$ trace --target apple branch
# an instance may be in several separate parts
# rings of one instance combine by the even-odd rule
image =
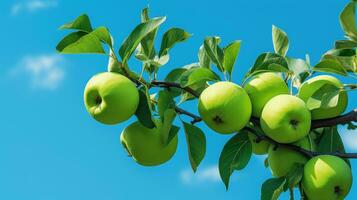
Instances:
[[[357,153],[350,153],[332,152],[328,153],[316,152],[311,151],[301,148],[301,147],[290,144],[287,144],[279,143],[275,141],[269,137],[265,135],[258,134],[256,130],[254,128],[248,127],[246,127],[242,129],[248,131],[256,136],[256,141],[259,142],[263,140],[267,141],[272,144],[278,145],[301,153],[305,156],[309,158],[320,155],[331,155],[343,158],[357,158]]]
[[[355,108],[355,109],[343,115],[333,118],[317,120],[314,120],[313,119],[311,128],[313,129],[317,128],[333,126],[340,124],[345,124],[349,122],[357,122],[357,108]]]
[[[175,109],[175,110],[177,113],[186,115],[192,118],[193,120],[192,119],[191,124],[194,124],[198,122],[202,121],[202,118],[194,114],[187,111],[176,106]]]
[[[199,94],[196,91],[189,87],[183,87],[178,83],[173,82],[169,82],[153,80],[152,82],[151,80],[151,84],[155,86],[161,87],[170,88],[172,87],[181,89],[191,94],[197,98],[199,98]]]

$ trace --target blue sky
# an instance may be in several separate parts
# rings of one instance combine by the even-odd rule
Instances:
[[[207,137],[207,154],[196,176],[191,172],[187,155],[185,140],[181,131],[178,150],[173,159],[166,164],[158,167],[145,168],[138,165],[127,157],[119,142],[119,135],[122,129],[134,119],[116,126],[105,126],[96,122],[87,114],[83,104],[83,90],[87,81],[92,75],[106,70],[107,58],[99,55],[57,55],[55,51],[56,44],[65,34],[56,28],[83,13],[87,13],[91,17],[93,26],[107,26],[113,35],[118,46],[139,21],[140,10],[149,4],[153,16],[168,16],[167,22],[160,29],[164,30],[173,26],[183,28],[194,35],[185,43],[175,47],[171,53],[171,61],[158,75],[162,78],[172,67],[178,67],[197,61],[197,51],[205,36],[220,35],[224,44],[236,39],[243,40],[241,51],[234,72],[234,81],[240,83],[243,75],[253,63],[257,55],[263,52],[272,51],[271,34],[272,23],[288,32],[290,40],[289,56],[304,58],[306,53],[310,55],[312,63],[316,63],[322,53],[332,47],[334,40],[344,38],[339,25],[338,15],[348,0],[338,1],[309,0],[291,1],[278,0],[260,1],[225,0],[216,1],[196,0],[167,1],[163,0],[97,1],[42,0],[16,1],[0,1],[1,42],[0,77],[1,103],[0,128],[0,199],[17,200],[69,200],[154,199],[158,200],[169,199],[259,199],[261,182],[271,176],[269,171],[263,167],[264,157],[253,157],[245,170],[234,174],[231,179],[230,190],[226,191],[224,185],[220,182],[216,166],[221,149],[230,136],[217,135],[200,123]],[[341,128],[342,135],[349,151],[357,151],[357,137]],[[350,101],[349,110],[357,106],[354,101],[357,97],[356,92],[349,94]],[[357,199],[356,181],[348,199]],[[195,103],[189,103],[185,108],[196,111]],[[132,62],[132,68],[137,71],[141,66],[136,62]],[[353,172],[357,173],[356,162],[352,161]],[[343,78],[344,83],[350,83],[356,80]],[[287,199],[286,195],[281,199]]]

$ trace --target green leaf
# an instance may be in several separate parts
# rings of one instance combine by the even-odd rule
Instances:
[[[348,125],[347,128],[349,130],[353,130],[357,129],[357,124],[355,124],[352,122],[348,122],[347,125]]]
[[[77,54],[90,53],[105,54],[105,52],[99,39],[99,38],[92,33],[88,33],[90,34],[85,35],[80,38],[75,42],[68,45],[61,50],[60,53],[69,54]],[[63,46],[59,47],[62,48]]]
[[[165,144],[169,144],[172,138],[171,139],[170,133],[173,134],[172,131],[172,124],[176,116],[176,114],[175,109],[171,108],[169,108],[165,110],[163,116],[162,115],[161,119],[163,123],[162,128],[164,139]]]
[[[154,42],[157,34],[158,28],[156,28],[144,37],[141,42],[141,53],[145,55],[148,59],[151,59],[155,57],[156,52],[154,46]],[[149,10],[148,8],[144,8],[141,13],[141,22],[144,23],[150,20],[149,14]]]
[[[172,28],[170,29],[164,33],[161,44],[161,47],[159,53],[159,57],[166,55],[171,48],[176,44],[184,41],[191,37],[191,35],[187,32],[182,29],[178,28]]]
[[[110,48],[109,53],[110,55],[108,61],[108,66],[107,68],[108,72],[114,72],[122,74],[124,74],[124,73],[121,67],[121,63],[116,59],[113,57],[115,56],[113,50],[111,49]]]
[[[341,90],[341,89],[331,84],[327,83],[323,85],[318,89],[317,89],[307,101],[307,107],[311,110],[317,109],[319,108],[323,108],[323,109],[336,107],[338,103],[339,98],[339,94]]]
[[[166,82],[169,82],[180,83],[180,78],[182,74],[186,71],[188,70],[184,68],[177,68],[175,69],[174,69],[168,73],[165,79]],[[170,92],[170,94],[174,97],[179,96],[182,92],[182,90],[178,88],[168,88],[170,89],[165,89]]]
[[[348,48],[348,49],[352,48],[356,48],[357,46],[357,42],[349,40],[337,40],[339,41],[335,41],[335,49],[344,49]]]
[[[160,90],[158,94],[158,111],[160,118],[162,118],[164,117],[164,113],[167,109],[172,108],[174,107],[174,103],[173,98],[170,93],[166,90]]]
[[[204,45],[200,45],[202,46],[199,49],[198,55],[200,66],[200,67],[207,68],[211,69],[210,68],[211,63],[210,59],[207,54],[204,48]]]
[[[184,127],[188,149],[190,163],[192,168],[195,173],[197,169],[204,157],[206,152],[206,139],[204,134],[201,129],[191,124],[182,121]]]
[[[227,71],[229,73],[230,77],[232,76],[232,72],[234,67],[235,62],[239,53],[241,44],[241,41],[233,41],[233,42],[228,45],[228,46],[224,48],[224,57],[223,64],[225,71]]]
[[[230,177],[234,170],[240,170],[244,168],[248,163],[251,157],[252,153],[252,145],[249,139],[248,134],[247,132],[241,132],[232,137],[225,145],[221,153],[219,160],[219,171],[221,178],[225,185],[228,191]]]
[[[110,36],[109,30],[105,27],[99,27],[95,29],[91,34],[93,34],[98,37],[101,41],[107,44],[108,44],[111,48],[113,44],[111,34]]]
[[[149,20],[149,21],[142,23],[135,27],[133,31],[131,33],[125,40],[119,50],[119,55],[121,56],[123,64],[124,63],[126,63],[129,58],[135,50],[136,48],[145,36],[146,36],[154,30],[166,20],[166,18],[164,17],[157,17],[159,18],[154,18]]]
[[[334,59],[339,61],[345,69],[346,71],[351,72],[357,73],[357,54],[356,49],[334,49],[330,50],[324,54],[322,59],[324,60],[327,59]]]
[[[71,33],[66,36],[60,41],[56,47],[56,49],[58,52],[62,52],[63,50],[63,49],[79,40],[82,37],[88,33],[82,31],[79,31]]]
[[[272,28],[272,34],[274,49],[276,53],[282,56],[285,56],[289,47],[289,40],[286,33],[284,31],[273,25]]]
[[[204,41],[204,47],[207,54],[211,61],[217,66],[219,70],[223,72],[224,70],[223,62],[224,54],[223,50],[219,47],[219,42],[220,44],[221,40],[219,37],[207,37]]]
[[[140,122],[141,124],[150,129],[155,127],[155,125],[152,119],[151,110],[149,106],[149,98],[146,89],[140,89],[139,92],[139,104],[135,114]]]
[[[340,15],[340,22],[341,26],[345,33],[347,37],[348,37],[356,41],[357,37],[357,33],[355,15],[355,2],[350,2],[344,9]]]
[[[332,59],[326,59],[321,61],[311,70],[315,71],[324,72],[330,73],[337,74],[345,76],[349,75],[343,66],[338,60]]]
[[[336,126],[332,127],[325,127],[321,138],[318,144],[317,149],[318,152],[327,153],[332,153],[336,152],[345,153],[345,149],[341,138],[339,134]]]
[[[301,59],[290,58],[286,58],[286,59],[288,63],[288,67],[290,71],[291,71],[294,76],[296,76],[300,74],[308,71],[309,70],[309,66],[305,60]]]
[[[92,28],[89,17],[85,14],[78,16],[74,21],[61,26],[60,29],[72,29],[87,32],[87,33],[92,32],[93,29]]]
[[[209,69],[207,68],[194,68],[189,70],[188,70],[181,75],[181,81],[180,83],[182,87],[186,87],[201,83],[204,83],[208,81],[219,81],[220,79],[218,75]]]
[[[302,179],[304,170],[304,166],[303,164],[295,163],[291,169],[285,177],[286,177],[286,182],[284,190],[291,189],[292,189],[299,184],[299,183]]]
[[[172,125],[168,135],[167,142],[167,144],[169,144],[173,138],[177,135],[180,128],[180,127],[173,125]]]
[[[261,200],[277,200],[282,192],[283,192],[285,183],[286,183],[286,179],[283,177],[279,177],[281,178],[273,178],[269,179],[262,184],[261,193]]]

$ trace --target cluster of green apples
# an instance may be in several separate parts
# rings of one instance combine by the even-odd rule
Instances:
[[[139,102],[139,93],[134,83],[126,77],[117,73],[111,72],[105,72],[96,75],[91,78],[87,84],[84,93],[84,102],[87,110],[94,119],[104,124],[111,125],[117,124],[128,120],[137,110]],[[120,140],[130,156],[138,163],[145,166],[152,166],[159,165],[169,160],[174,154],[176,152],[178,140],[176,135],[167,145],[165,142],[164,133],[165,131],[160,120],[154,120],[156,127],[151,129],[144,126],[138,121],[135,122],[126,127],[121,133]]]
[[[320,108],[309,110],[307,102],[314,93],[325,84],[330,84],[340,88],[343,86],[341,82],[333,76],[323,75],[317,76],[308,80],[302,84],[297,95],[293,95],[289,94],[289,89],[287,85],[280,75],[270,72],[256,75],[242,87],[230,82],[219,82],[211,85],[200,94],[198,109],[203,120],[210,128],[219,133],[226,134],[238,132],[249,123],[251,117],[260,118],[260,126],[264,134],[278,143],[283,144],[292,144],[313,152],[316,148],[314,142],[309,136],[312,120],[336,117],[345,111],[348,99],[346,92],[340,92],[338,102],[336,106],[331,108]],[[318,199],[343,199],[349,191],[352,183],[352,176],[350,167],[344,160],[338,157],[326,155],[317,156],[309,160],[299,152],[289,149],[280,145],[272,144],[266,141],[257,141],[255,135],[249,133],[249,137],[251,141],[253,153],[260,155],[268,154],[268,162],[273,176],[280,177],[286,176],[290,170],[292,170],[295,164],[304,164],[304,172],[302,184],[304,191],[309,199],[313,200]]]

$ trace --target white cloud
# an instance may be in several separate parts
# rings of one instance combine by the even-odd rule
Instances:
[[[61,56],[57,55],[40,55],[38,56],[27,56],[22,59],[19,63],[17,67],[11,72],[12,75],[16,75],[25,74],[30,78],[33,89],[41,89],[52,90],[57,88],[65,76],[65,72],[62,66],[64,61]]]
[[[57,5],[57,1],[53,0],[28,0],[30,1],[23,2],[19,2],[14,4],[11,9],[11,13],[12,15],[16,15],[20,13],[21,12],[34,12],[43,9],[56,7]]]
[[[346,131],[341,131],[342,139],[344,143],[345,144],[347,149],[357,151],[357,131],[355,130],[344,130]]]
[[[180,176],[181,181],[185,184],[192,184],[205,182],[205,183],[209,182],[213,183],[218,182],[221,180],[220,177],[217,164],[209,167],[199,169],[196,173],[193,173],[192,169],[185,169],[181,171]]]

